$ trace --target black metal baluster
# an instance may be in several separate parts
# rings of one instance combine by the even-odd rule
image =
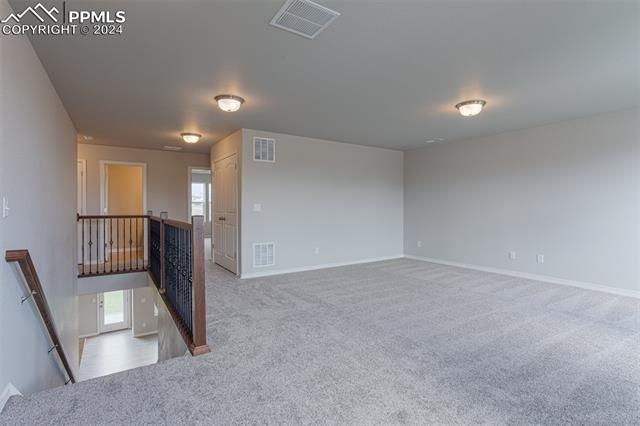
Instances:
[[[81,244],[82,260],[81,258],[82,264],[82,275],[85,275],[85,218],[81,219],[81,224],[82,230],[81,228],[82,237]]]
[[[95,248],[96,246],[96,274],[99,274],[99,263],[100,259],[99,252],[99,244],[100,246],[99,237],[99,222],[96,218],[96,223],[95,227],[96,237]]]
[[[129,254],[129,271],[133,270],[132,269],[132,225],[131,218],[128,219],[129,225],[129,249],[130,247]]]
[[[135,220],[136,227],[135,225],[136,249],[136,270],[138,270],[138,266],[139,248],[139,237],[138,226],[139,220],[137,217]]]
[[[89,274],[93,273],[92,272],[92,253],[91,249],[92,245],[92,221],[93,220],[89,219],[89,240],[88,244],[89,254]]]
[[[106,221],[105,219],[101,219],[102,224],[103,228],[103,239],[102,243],[103,251],[103,273],[106,273],[106,265],[107,261],[106,252]]]
[[[116,269],[119,273],[120,269],[120,241],[119,224],[120,222],[118,218],[116,218],[117,230],[116,241],[116,248],[117,262]]]
[[[109,242],[110,244],[109,257],[110,273],[113,272],[113,228],[112,224],[113,220],[112,218],[109,218],[110,224],[110,238]]]

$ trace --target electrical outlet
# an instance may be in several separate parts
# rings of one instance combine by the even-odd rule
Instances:
[[[320,248],[316,247],[314,250],[315,255],[316,254],[319,254],[320,252]]]
[[[422,247],[422,241],[417,241],[417,247],[420,247],[418,248]]]
[[[544,264],[544,255],[542,254],[538,254],[536,258],[538,264]]]
[[[514,251],[509,251],[508,256],[510,260],[515,260],[517,257],[516,252]]]

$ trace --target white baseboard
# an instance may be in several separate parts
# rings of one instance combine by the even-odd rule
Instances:
[[[0,413],[2,412],[6,404],[11,396],[20,396],[22,395],[19,391],[12,383],[8,383],[5,387],[0,395]]]
[[[240,278],[243,279],[255,278],[293,273],[323,269],[367,263],[403,258],[402,253],[397,255],[374,258],[363,259],[354,261],[340,262],[331,263],[307,266],[295,268],[261,271],[242,274]]]
[[[97,333],[91,333],[82,335],[78,335],[78,338],[88,338],[97,336],[101,333],[95,332]]]
[[[533,280],[549,283],[569,286],[623,296],[631,297],[640,299],[640,291],[631,290],[619,288],[598,284],[583,282],[548,276],[521,272],[510,270],[463,263],[432,258],[409,255],[404,255],[405,258],[424,261],[433,263],[481,271]]]
[[[151,331],[138,334],[133,334],[133,337],[139,338],[140,337],[148,336],[149,335],[158,334],[158,330],[154,330],[156,331]]]

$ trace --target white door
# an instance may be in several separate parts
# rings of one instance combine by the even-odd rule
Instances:
[[[100,320],[99,327],[99,332],[102,333],[130,328],[131,307],[130,294],[130,290],[120,290],[104,293],[98,295],[99,316]]]
[[[214,215],[213,219],[214,228],[213,232],[214,244],[214,259],[216,263],[232,272],[237,273],[238,265],[237,247],[238,227],[237,194],[237,155],[235,154],[215,162],[213,178],[214,184]]]

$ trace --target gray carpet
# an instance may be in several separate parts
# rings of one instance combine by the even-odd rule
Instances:
[[[410,260],[401,259],[370,264],[241,281],[210,265],[208,272],[208,334],[213,353],[197,358],[186,357],[24,397],[12,398],[0,418],[2,424],[130,424],[135,423],[268,424],[459,424],[478,423],[507,424],[640,424],[640,300]]]

